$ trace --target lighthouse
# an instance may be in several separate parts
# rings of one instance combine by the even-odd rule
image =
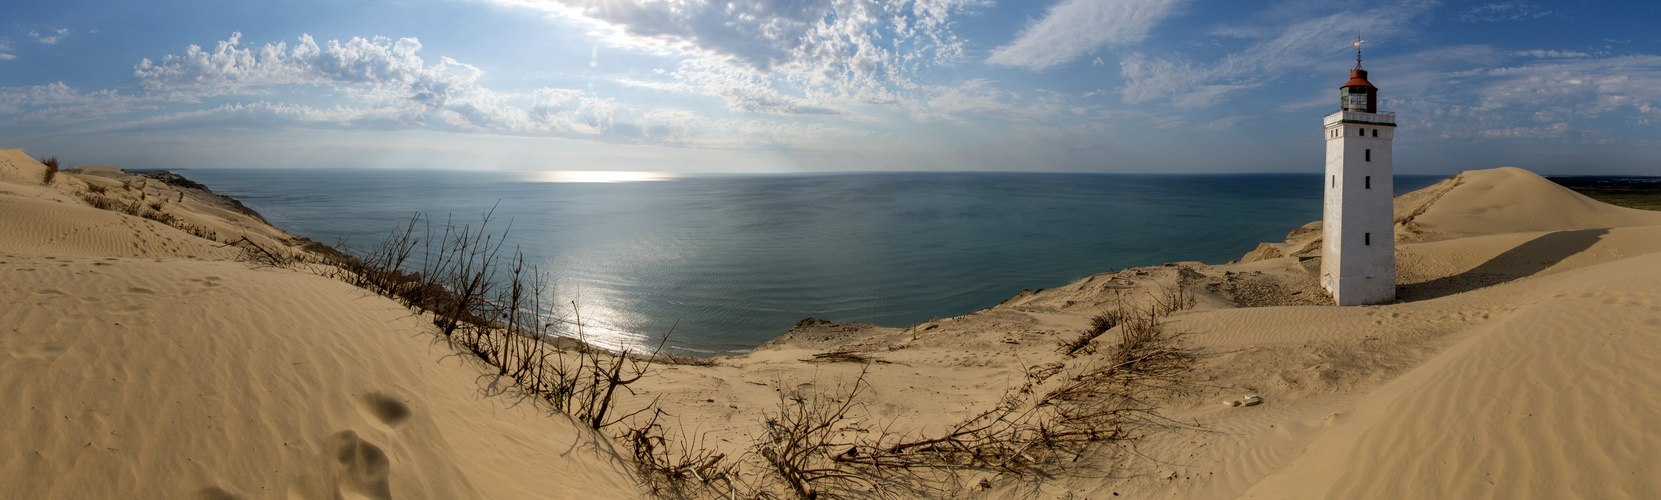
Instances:
[[[1393,220],[1392,142],[1395,125],[1394,113],[1377,111],[1377,88],[1367,80],[1368,72],[1361,67],[1360,43],[1358,39],[1356,68],[1350,71],[1350,79],[1339,88],[1341,108],[1324,119],[1326,152],[1321,283],[1339,306],[1387,303],[1396,298]]]

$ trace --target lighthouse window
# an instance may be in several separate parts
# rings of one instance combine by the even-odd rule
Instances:
[[[1370,233],[1364,233],[1364,245],[1370,245]]]
[[[1369,161],[1370,163],[1370,149],[1366,149],[1364,155],[1365,153],[1365,161]]]
[[[1370,176],[1365,176],[1364,181],[1364,188],[1366,189],[1370,189]]]
[[[1372,137],[1378,137],[1378,129],[1373,129],[1372,132]]]

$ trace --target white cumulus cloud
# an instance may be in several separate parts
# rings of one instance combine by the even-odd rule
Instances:
[[[625,85],[675,91],[689,90],[723,100],[733,112],[787,115],[837,115],[852,119],[856,118],[843,112],[850,106],[894,106],[917,97],[920,86],[912,80],[920,68],[954,64],[964,58],[966,41],[953,32],[954,16],[990,2],[983,0],[736,0],[728,2],[615,2],[595,0],[492,0],[498,3],[540,9],[566,18],[592,23],[608,44],[685,58],[679,68],[664,75],[669,81],[628,80]]]
[[[157,90],[221,88],[291,84],[356,84],[406,86],[419,84],[428,79],[440,79],[441,73],[449,70],[442,65],[429,69],[417,54],[422,46],[416,38],[404,38],[394,41],[385,37],[363,38],[355,37],[345,42],[332,40],[320,47],[310,35],[301,35],[292,48],[284,42],[253,48],[240,48],[241,33],[237,31],[210,51],[192,44],[181,54],[165,55],[158,64],[145,57],[133,70],[146,88]]]
[[[70,32],[68,28],[63,28],[49,31],[44,35],[37,31],[33,30],[29,31],[28,35],[35,38],[38,42],[49,45],[58,43],[63,38],[68,36]]]

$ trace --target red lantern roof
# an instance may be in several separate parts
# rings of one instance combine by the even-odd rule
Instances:
[[[1351,70],[1351,79],[1340,87],[1361,86],[1375,88],[1377,88],[1366,79],[1367,75],[1366,70],[1358,69]]]

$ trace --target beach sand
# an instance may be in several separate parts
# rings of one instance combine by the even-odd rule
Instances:
[[[1332,307],[1317,284],[1319,223],[1302,228],[1230,265],[1183,263],[1102,273],[1058,288],[1026,292],[984,310],[903,329],[809,320],[747,355],[716,358],[714,366],[659,365],[618,405],[627,412],[657,401],[675,433],[702,438],[703,445],[737,457],[762,434],[763,416],[789,394],[832,394],[866,373],[859,419],[901,433],[933,433],[993,405],[1035,370],[1065,370],[1090,360],[1057,351],[1119,297],[1140,301],[1179,282],[1197,294],[1196,308],[1172,314],[1167,325],[1202,356],[1191,374],[1200,394],[1167,400],[1160,414],[1179,424],[1080,456],[1068,474],[1053,476],[968,475],[941,496],[971,498],[1386,498],[1661,498],[1661,282],[1661,213],[1620,208],[1591,200],[1526,171],[1510,168],[1468,172],[1397,199],[1399,302],[1381,306]],[[151,220],[92,208],[77,195],[92,183],[108,183],[108,192],[135,197],[115,169],[82,168],[41,186],[41,166],[18,151],[0,151],[0,377],[6,400],[0,406],[0,494],[10,498],[388,498],[637,498],[646,494],[616,445],[502,386],[492,370],[440,341],[429,321],[396,303],[307,270],[251,266],[238,251]],[[140,186],[143,199],[183,199],[165,208],[191,225],[289,252],[295,239],[221,203],[157,182]],[[1231,408],[1221,402],[1257,394],[1263,404]]]

